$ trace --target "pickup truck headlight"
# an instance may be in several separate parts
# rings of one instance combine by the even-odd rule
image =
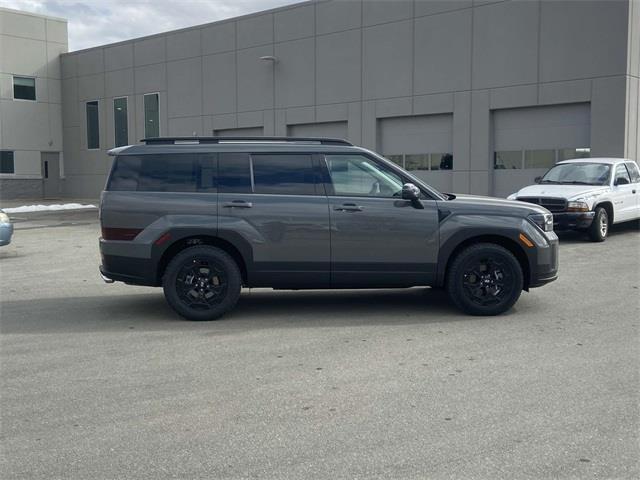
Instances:
[[[542,214],[533,214],[528,217],[531,222],[537,226],[543,231],[546,232],[553,231],[553,215],[549,213]]]
[[[590,210],[588,205],[586,202],[582,201],[569,201],[567,204],[567,211],[572,212],[586,212]]]

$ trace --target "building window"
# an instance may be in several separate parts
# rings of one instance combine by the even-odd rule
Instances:
[[[86,103],[87,134],[87,149],[100,149],[99,130],[99,112],[98,101],[91,101]]]
[[[125,97],[114,99],[114,123],[115,147],[118,147],[128,145],[128,128],[127,105],[127,98]]]
[[[5,174],[15,174],[14,157],[14,151],[0,151],[0,173]]]
[[[555,165],[556,159],[556,150],[525,150],[524,155],[524,169],[547,169]]]
[[[36,91],[35,78],[25,77],[13,77],[13,89],[14,99],[29,100],[36,101]]]
[[[145,138],[160,137],[159,112],[159,93],[144,94],[144,107],[145,129]]]
[[[404,154],[386,155],[386,158],[392,162],[409,171],[423,170],[422,171],[452,170],[453,166],[453,155],[450,153],[426,153],[422,154]]]
[[[582,148],[563,148],[558,150],[558,161],[567,160],[569,159],[588,158],[590,157],[590,147],[584,147]]]
[[[522,169],[522,150],[517,150],[515,151],[498,151],[494,152],[494,169]]]

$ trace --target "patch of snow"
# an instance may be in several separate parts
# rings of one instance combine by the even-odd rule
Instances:
[[[5,208],[3,209],[5,213],[28,213],[35,212],[54,211],[71,210],[86,209],[97,208],[96,206],[91,204],[68,203],[66,204],[36,205],[28,205],[10,208]]]

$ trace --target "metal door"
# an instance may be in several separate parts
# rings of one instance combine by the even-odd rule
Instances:
[[[60,195],[60,175],[59,152],[41,152],[42,173],[43,183],[43,194],[44,198],[58,198]]]

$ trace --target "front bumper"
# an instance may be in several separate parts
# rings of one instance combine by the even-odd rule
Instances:
[[[0,223],[0,246],[4,246],[10,244],[13,232],[13,224],[9,223]]]
[[[534,262],[530,263],[531,271],[529,287],[532,288],[539,287],[556,280],[558,278],[559,252],[559,242],[557,236],[552,232],[546,235],[548,246],[537,248]]]
[[[553,213],[554,225],[554,230],[562,231],[563,230],[570,230],[587,229],[592,223],[595,216],[595,212],[592,211],[588,212],[569,212]]]

